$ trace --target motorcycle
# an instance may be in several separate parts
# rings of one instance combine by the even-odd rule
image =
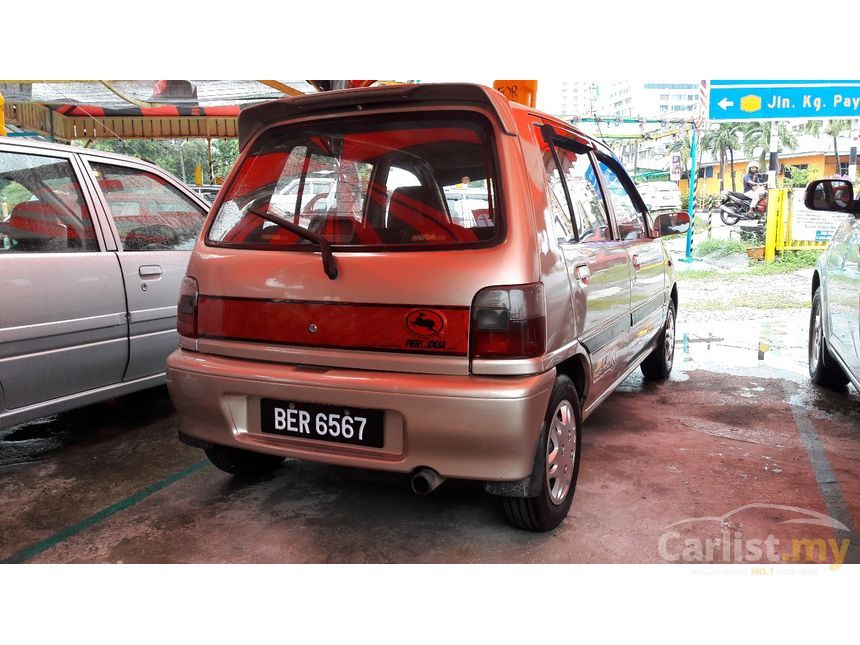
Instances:
[[[722,194],[719,208],[720,218],[725,225],[732,226],[743,220],[763,220],[766,218],[768,199],[768,193],[764,192],[757,203],[754,209],[750,211],[751,198],[740,192],[726,191]]]

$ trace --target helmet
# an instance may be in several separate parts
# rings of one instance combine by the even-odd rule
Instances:
[[[758,162],[752,161],[748,164],[747,169],[748,171],[753,168],[754,168],[758,169],[759,165]]]

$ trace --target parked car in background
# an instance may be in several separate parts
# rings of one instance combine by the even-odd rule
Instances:
[[[166,356],[178,346],[176,327],[176,302],[190,253],[209,206],[180,181],[154,165],[138,159],[69,146],[0,138],[0,381],[0,428],[163,383]]]
[[[217,467],[239,476],[273,471],[287,457],[411,474],[413,491],[425,495],[447,478],[475,479],[503,500],[509,522],[526,530],[548,531],[563,521],[571,504],[580,462],[582,421],[637,367],[650,379],[666,379],[673,366],[677,293],[672,263],[660,235],[685,231],[690,223],[686,213],[665,213],[652,219],[627,173],[608,148],[560,120],[506,100],[500,92],[475,85],[429,84],[322,93],[260,104],[240,113],[240,157],[216,202],[194,252],[182,287],[179,314],[181,348],[168,358],[168,385],[179,415],[182,440],[203,449]],[[326,210],[304,225],[300,208],[282,210],[276,197],[295,185],[318,191],[308,174],[326,168],[332,175]]]
[[[190,185],[191,190],[211,204],[217,195],[221,187],[220,185]]]
[[[336,183],[330,170],[319,173],[309,172],[303,183],[300,179],[295,179],[281,188],[271,196],[271,205],[282,212],[292,214],[298,205],[300,212],[300,222],[301,226],[307,226],[316,215],[325,213],[333,201]],[[301,193],[302,200],[297,199]]]
[[[445,187],[444,195],[452,221],[467,228],[476,228],[482,226],[494,226],[489,217],[489,204],[487,186],[470,188],[466,186]]]
[[[809,369],[812,380],[817,384],[836,389],[843,389],[850,381],[860,392],[860,201],[855,199],[852,184],[844,179],[822,179],[810,183],[806,189],[805,204],[808,209],[846,213],[845,220],[834,234],[827,248],[818,261],[812,280],[812,306],[809,335]]]
[[[637,184],[637,188],[642,198],[649,210],[680,210],[682,204],[680,191],[676,182],[668,181],[656,181]]]

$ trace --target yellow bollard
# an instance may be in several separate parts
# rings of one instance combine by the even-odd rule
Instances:
[[[203,175],[202,166],[198,164],[195,168],[195,186],[201,186],[203,182],[202,181]]]
[[[776,245],[778,230],[781,196],[781,191],[778,189],[770,189],[768,192],[768,201],[765,238],[764,260],[768,262],[775,260]]]
[[[5,126],[5,100],[2,94],[0,94],[0,136],[6,136],[7,132]]]

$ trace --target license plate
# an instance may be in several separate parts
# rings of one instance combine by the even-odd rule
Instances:
[[[384,442],[383,421],[384,411],[342,406],[326,405],[295,401],[283,401],[268,399],[261,399],[261,428],[264,433],[275,434],[306,439],[358,445],[381,448]]]

